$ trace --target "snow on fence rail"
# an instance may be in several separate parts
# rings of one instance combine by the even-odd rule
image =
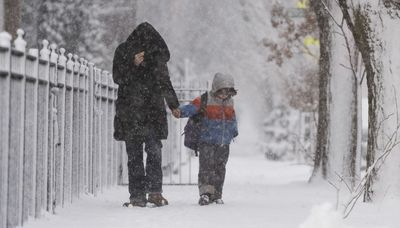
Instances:
[[[54,212],[55,208],[77,200],[81,194],[88,193],[96,194],[104,188],[119,183],[121,166],[125,166],[121,159],[124,152],[123,144],[112,139],[115,101],[117,96],[117,87],[109,73],[98,68],[84,59],[72,54],[66,56],[63,48],[57,49],[56,45],[49,45],[48,41],[44,40],[42,50],[30,49],[26,52],[26,43],[23,39],[23,31],[18,29],[18,36],[11,45],[11,36],[5,32],[0,33],[0,196],[0,228],[21,226],[29,217],[40,217],[43,211]]]

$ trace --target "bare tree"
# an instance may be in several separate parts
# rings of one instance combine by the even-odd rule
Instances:
[[[314,168],[311,180],[320,173],[324,179],[327,177],[328,161],[328,145],[329,123],[330,116],[329,111],[329,103],[330,95],[329,91],[331,74],[331,54],[330,50],[332,41],[330,17],[324,6],[320,0],[311,0],[310,3],[312,8],[315,13],[317,20],[320,33],[320,48],[319,71],[319,91],[318,114],[317,137],[317,142],[314,160]]]
[[[308,8],[304,9],[304,16],[296,20],[290,16],[288,9],[276,2],[272,7],[271,12],[271,24],[278,32],[279,40],[274,40],[267,38],[263,38],[263,45],[269,49],[270,53],[267,61],[274,62],[281,67],[285,60],[291,59],[295,54],[299,53],[307,55],[317,60],[319,56],[303,42],[306,37],[316,37],[318,34],[318,26],[314,12]]]
[[[312,114],[315,127],[316,125],[316,116],[318,104],[318,85],[319,81],[318,66],[319,53],[318,26],[313,10],[306,6],[298,11],[293,11],[289,8],[287,8],[279,3],[273,3],[271,10],[271,17],[270,21],[272,26],[277,32],[277,38],[273,38],[267,37],[263,39],[263,45],[269,50],[268,61],[274,63],[278,66],[283,68],[282,77],[280,77],[283,83],[286,104],[292,109],[298,110],[300,112],[308,113]],[[312,162],[314,150],[313,147],[304,147],[297,132],[292,132],[290,137],[298,147],[303,149],[304,156],[307,156]],[[315,136],[316,132],[309,132]]]
[[[394,0],[377,1],[362,1],[350,2],[346,0],[339,0],[338,2],[348,25],[354,37],[357,46],[360,51],[366,71],[368,90],[369,108],[367,165],[367,169],[369,173],[365,182],[364,201],[372,200],[374,196],[372,193],[379,193],[378,195],[390,194],[394,192],[398,192],[399,188],[389,188],[392,184],[390,178],[393,172],[397,172],[398,163],[400,159],[394,156],[394,161],[384,159],[375,159],[383,156],[387,150],[386,147],[392,141],[397,142],[397,132],[396,126],[398,126],[397,92],[400,88],[399,84],[395,79],[398,75],[398,63],[392,61],[390,54],[392,50],[396,50],[400,48],[398,42],[391,42],[392,37],[396,35],[400,36],[400,30],[391,25],[400,22],[400,6],[399,2]],[[382,168],[379,173],[376,169],[376,162],[380,160]],[[389,150],[398,150],[397,143]],[[394,136],[390,138],[391,132],[396,132]],[[390,164],[383,164],[384,161],[390,161]]]
[[[273,61],[281,67],[285,60],[293,58],[296,52],[306,53],[314,58],[319,58],[319,71],[317,80],[309,78],[320,83],[314,88],[302,85],[308,82],[309,74],[302,70],[297,70],[296,73],[304,73],[301,86],[294,85],[292,76],[286,83],[289,97],[294,94],[296,98],[289,98],[290,104],[298,108],[302,104],[306,104],[310,102],[299,102],[300,100],[310,97],[312,89],[319,88],[317,142],[314,160],[314,171],[310,180],[317,178],[336,180],[335,172],[347,177],[354,187],[356,177],[359,172],[360,144],[361,140],[358,121],[358,109],[359,87],[355,56],[359,54],[354,50],[354,46],[349,36],[349,32],[343,24],[343,17],[338,6],[333,1],[311,0],[311,8],[306,9],[304,19],[301,23],[293,20],[283,6],[275,4],[271,11],[272,18],[271,23],[278,31],[279,41],[264,39],[264,45],[270,49],[269,61]],[[302,42],[306,36],[316,36],[319,30],[320,54],[315,54]],[[341,96],[344,92],[347,96]],[[342,54],[346,54],[345,59]]]
[[[320,177],[333,181],[339,182],[336,173],[338,173],[349,181],[351,186],[355,186],[357,177],[359,178],[361,133],[358,119],[359,113],[358,104],[360,97],[360,77],[357,61],[358,52],[355,47],[351,34],[344,22],[344,18],[337,3],[332,0],[316,0],[310,2],[317,16],[317,20],[320,27],[320,90],[319,117],[315,158],[314,170],[310,180]]]
[[[287,79],[284,80],[284,85],[286,89],[285,94],[289,102],[289,105],[297,110],[304,112],[316,112],[318,105],[318,69],[313,66],[310,67],[306,65],[300,69],[296,72],[302,76],[298,77],[292,75]]]

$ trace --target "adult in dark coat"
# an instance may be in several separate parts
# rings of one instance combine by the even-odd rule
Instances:
[[[137,26],[125,42],[121,43],[115,51],[113,63],[113,79],[119,86],[116,104],[116,115],[114,121],[114,139],[125,141],[128,157],[130,203],[134,206],[145,206],[147,201],[160,206],[168,204],[167,200],[162,196],[161,139],[166,139],[168,134],[168,127],[166,114],[165,101],[175,116],[178,112],[179,102],[170,80],[167,65],[170,55],[167,45],[159,33],[149,23],[145,22]],[[143,144],[145,144],[145,152],[147,153],[146,168],[143,163]],[[150,193],[147,200],[146,193]]]

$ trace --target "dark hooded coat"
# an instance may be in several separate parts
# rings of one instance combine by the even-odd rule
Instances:
[[[118,98],[116,102],[116,115],[114,121],[114,139],[125,141],[140,137],[145,137],[153,134],[160,139],[166,139],[168,134],[168,127],[166,114],[165,101],[171,110],[178,108],[179,104],[177,97],[170,80],[167,65],[170,55],[167,45],[159,33],[149,23],[145,22],[137,26],[125,42],[121,43],[117,48],[114,55],[113,64],[113,80],[119,85],[118,92]],[[142,51],[145,51],[144,62],[138,66],[134,66],[134,55]]]

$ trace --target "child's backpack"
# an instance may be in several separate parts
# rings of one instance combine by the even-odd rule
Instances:
[[[184,128],[184,132],[183,134],[185,135],[184,140],[184,145],[189,148],[195,151],[195,155],[198,156],[199,143],[201,131],[202,119],[203,119],[206,108],[207,102],[207,92],[205,92],[205,93],[201,95],[201,102],[199,112],[188,119],[188,121],[185,127]]]

